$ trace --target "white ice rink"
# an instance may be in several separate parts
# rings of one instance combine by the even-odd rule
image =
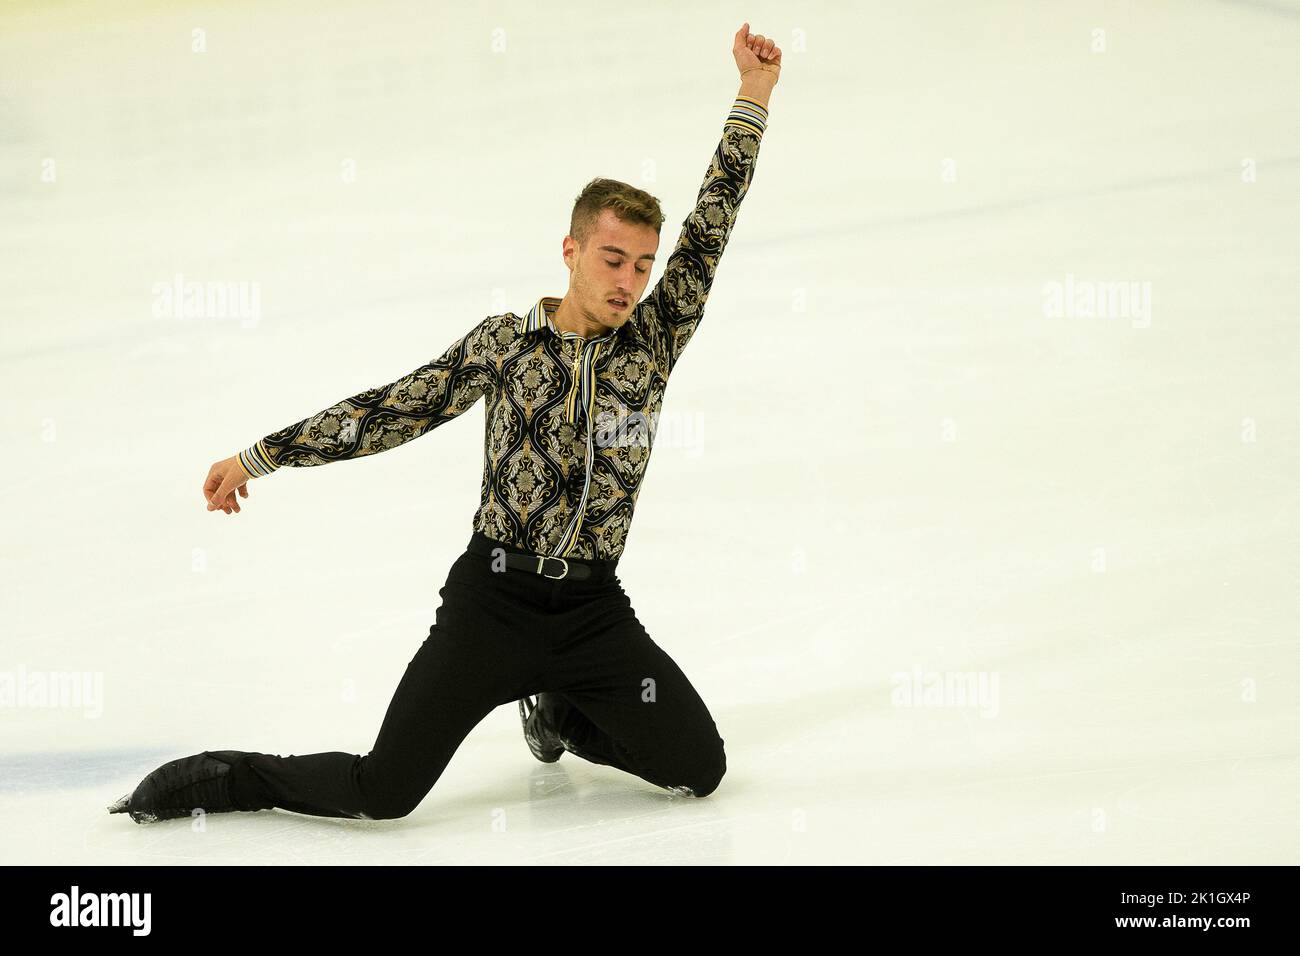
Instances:
[[[6,3],[0,13],[0,562],[0,863],[1300,863],[1295,807],[1300,776],[1300,490],[1300,2],[686,4],[646,8],[599,4],[258,3]],[[567,290],[561,247],[574,197],[596,175],[632,181],[664,202],[663,253],[675,243],[739,85],[730,40],[744,20],[785,52],[756,169],[699,329],[674,375],[620,575],[639,617],[705,696],[727,745],[728,772],[716,794],[694,801],[570,754],[548,766],[529,756],[513,706],[500,707],[473,731],[417,812],[399,821],[345,821],[275,811],[139,826],[104,809],[162,762],[204,749],[368,752],[398,679],[429,630],[447,569],[469,539],[481,472],[483,406],[391,453],[252,481],[239,516],[206,511],[200,488],[210,465],[276,430],[432,359],[479,320]],[[157,288],[177,280],[257,290],[249,315],[156,315]],[[38,694],[64,678],[86,693],[43,707]]]

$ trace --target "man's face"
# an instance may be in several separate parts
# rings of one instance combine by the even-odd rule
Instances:
[[[588,319],[604,327],[617,329],[626,322],[648,283],[659,241],[659,235],[651,226],[623,222],[611,209],[603,209],[586,241],[581,248],[571,236],[566,236],[563,246],[564,258],[571,271],[569,293]],[[620,298],[622,303],[611,302]]]

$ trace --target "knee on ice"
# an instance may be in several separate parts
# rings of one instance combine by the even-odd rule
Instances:
[[[373,820],[390,820],[403,818],[411,814],[423,800],[423,795],[417,799],[401,796],[391,798],[375,799],[370,800],[364,812],[360,814],[360,819]]]
[[[726,763],[725,754],[720,747],[716,755],[716,759],[706,768],[695,772],[681,784],[669,788],[678,795],[699,798],[707,797],[717,789],[726,771]]]

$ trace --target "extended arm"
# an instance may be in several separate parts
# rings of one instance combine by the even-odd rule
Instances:
[[[203,487],[209,510],[223,510],[228,514],[240,511],[235,492],[247,498],[247,481],[287,466],[306,467],[381,453],[421,436],[470,409],[494,382],[496,369],[488,317],[446,349],[441,356],[422,365],[393,382],[358,393],[296,423],[265,436],[245,450],[212,466]]]
[[[651,315],[664,338],[669,373],[698,326],[723,251],[736,221],[739,206],[749,188],[768,115],[767,103],[780,71],[781,52],[771,40],[749,33],[747,22],[736,35],[733,50],[741,77],[741,86],[724,123],[721,139],[715,149],[691,214],[685,219],[677,242],[665,265],[665,271],[648,298]]]
[[[493,368],[484,353],[488,339],[482,330],[487,320],[449,346],[440,357],[422,365],[392,383],[363,391],[299,422],[264,437],[238,456],[249,476],[267,475],[283,466],[313,466],[385,452],[425,434],[469,409],[486,391],[492,380]]]

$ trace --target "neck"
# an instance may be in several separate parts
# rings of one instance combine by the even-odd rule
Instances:
[[[575,332],[587,339],[601,336],[612,330],[588,318],[574,302],[571,296],[566,294],[557,307],[551,318],[555,326],[562,331]]]

